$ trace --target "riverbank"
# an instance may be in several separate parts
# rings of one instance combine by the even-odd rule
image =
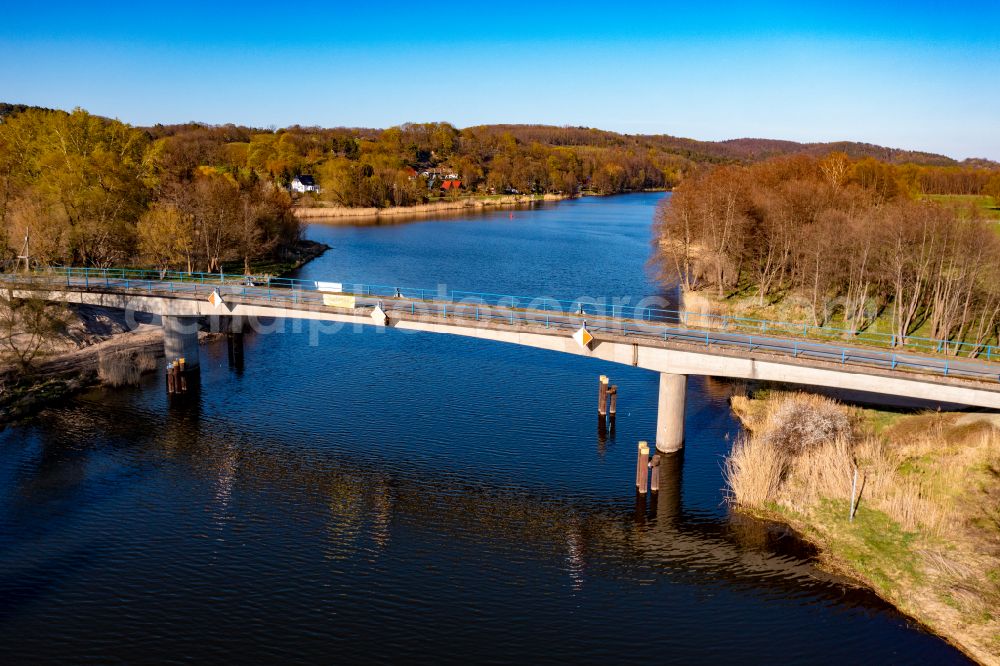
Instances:
[[[294,246],[284,249],[271,259],[256,260],[251,263],[250,274],[258,276],[285,277],[330,249],[329,245],[310,240],[301,239]],[[222,269],[224,273],[241,274],[245,271],[242,261],[232,261],[230,262],[223,262]]]
[[[378,208],[353,208],[338,206],[295,207],[294,212],[297,218],[306,221],[320,221],[334,223],[352,224],[360,220],[414,216],[424,216],[461,211],[475,211],[493,208],[511,208],[539,203],[559,201],[570,198],[570,195],[554,194],[541,194],[539,195],[501,195],[481,197],[466,197],[410,206]]]
[[[156,367],[156,359],[163,357],[163,339],[161,326],[144,322],[134,328],[121,311],[88,306],[73,306],[65,313],[66,327],[62,333],[45,342],[38,359],[27,373],[14,362],[0,362],[0,428],[27,417],[45,407],[95,384],[120,385],[121,381],[115,376],[124,364],[130,366],[128,374],[134,379]],[[257,262],[250,267],[254,275],[284,276],[300,268],[329,249],[328,245],[309,240],[302,240],[294,247],[288,248],[273,260]],[[243,266],[234,264],[231,270],[242,273]],[[200,333],[202,343],[214,334]]]
[[[100,381],[102,358],[125,352],[155,358],[162,355],[162,331],[159,326],[144,324],[130,330],[123,313],[90,306],[71,308],[67,316],[70,325],[65,334],[47,342],[43,358],[32,365],[28,373],[15,364],[0,365],[0,427],[29,416],[38,410]]]
[[[730,505],[739,512],[787,524],[819,549],[821,565],[860,582],[982,664],[1000,664],[1000,496],[1000,416],[984,414],[909,414],[845,406],[825,397],[770,389],[760,389],[732,397],[732,408],[750,433],[736,443],[725,464]],[[855,516],[850,518],[852,495],[857,499]]]

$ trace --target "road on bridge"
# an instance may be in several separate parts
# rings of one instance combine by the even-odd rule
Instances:
[[[1000,383],[1000,363],[982,359],[910,352],[792,336],[726,330],[717,326],[690,326],[688,313],[648,308],[621,308],[607,312],[598,307],[580,302],[462,292],[441,293],[428,290],[280,278],[271,278],[261,285],[239,275],[168,273],[122,269],[59,268],[28,274],[5,274],[2,279],[21,288],[133,294],[171,298],[207,299],[214,291],[226,298],[299,308],[345,309],[328,304],[331,294],[350,296],[354,309],[373,309],[378,304],[391,317],[426,315],[469,322],[531,325],[571,333],[584,325],[598,338],[604,334],[657,341],[678,342],[714,348],[770,353],[802,360],[813,360],[849,366],[875,367],[900,372]],[[930,346],[945,349],[953,342],[932,341]],[[992,358],[996,348],[984,347],[982,353]],[[769,322],[758,322],[765,331]],[[742,324],[751,320],[735,320]]]

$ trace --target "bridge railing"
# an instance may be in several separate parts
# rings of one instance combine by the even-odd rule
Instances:
[[[155,283],[169,284],[174,291],[193,290],[196,294],[202,286],[208,288],[237,289],[245,295],[286,290],[299,294],[292,299],[304,302],[322,299],[321,293],[333,291],[359,296],[413,301],[458,303],[518,310],[569,314],[630,322],[633,326],[642,322],[655,325],[670,325],[677,328],[787,337],[801,339],[848,342],[871,347],[974,358],[987,361],[1000,360],[1000,346],[909,336],[902,340],[896,335],[871,331],[855,332],[845,329],[799,323],[700,313],[680,310],[609,303],[594,299],[562,299],[440,289],[432,289],[344,282],[329,282],[280,277],[151,270],[147,269],[52,267],[35,274],[85,288],[109,287],[141,288],[144,282],[150,290]],[[306,296],[313,293],[320,294],[315,300]]]
[[[484,322],[499,322],[514,325],[521,323],[539,325],[556,330],[576,331],[585,321],[590,332],[667,341],[678,341],[710,348],[726,348],[745,351],[769,351],[798,358],[819,360],[847,365],[863,365],[894,370],[907,370],[953,377],[963,377],[1000,383],[1000,369],[981,364],[903,354],[897,352],[851,347],[839,347],[823,343],[798,340],[785,341],[767,336],[756,336],[740,333],[723,333],[707,330],[702,331],[670,325],[633,320],[588,317],[584,315],[553,313],[526,310],[500,309],[493,305],[457,304],[447,305],[437,302],[398,302],[382,301],[386,311],[440,316]]]

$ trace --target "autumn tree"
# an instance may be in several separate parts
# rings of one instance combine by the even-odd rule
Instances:
[[[244,273],[250,275],[252,260],[271,253],[281,244],[296,240],[298,235],[298,226],[291,209],[291,201],[287,194],[275,186],[271,181],[258,180],[243,187],[240,192],[237,225],[234,231],[235,246],[243,262]]]
[[[1000,208],[1000,172],[993,174],[984,187],[983,193],[991,197],[992,197],[995,207]]]
[[[678,280],[683,290],[689,292],[701,288],[700,274],[697,268],[698,257],[701,253],[701,234],[698,196],[694,187],[678,188],[671,199],[664,199],[658,204],[655,216],[655,223],[657,250],[665,258],[667,271],[670,278]]]
[[[193,270],[192,262],[195,245],[195,227],[192,215],[183,213],[175,206],[167,204],[156,204],[142,216],[137,225],[140,250],[143,256],[155,265],[163,276],[171,267],[185,265],[188,272]]]
[[[187,208],[181,211],[191,216],[198,241],[199,249],[205,262],[205,271],[210,272],[221,271],[223,259],[233,245],[241,213],[239,186],[229,174],[205,171],[195,179],[190,189],[190,196],[186,202]]]

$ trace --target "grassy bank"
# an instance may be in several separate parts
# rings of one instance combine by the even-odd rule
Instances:
[[[688,320],[689,325],[700,327],[725,327],[729,330],[751,334],[791,335],[825,341],[838,341],[846,345],[856,344],[892,350],[893,330],[889,308],[885,309],[854,336],[849,334],[851,324],[844,317],[843,309],[834,309],[821,327],[812,324],[811,306],[808,298],[794,293],[789,293],[778,299],[766,299],[762,306],[754,288],[748,287],[729,292],[721,298],[707,290],[681,293],[680,309],[691,314]],[[948,347],[939,349],[934,342],[929,341],[931,330],[929,318],[925,318],[909,335],[905,350],[933,354],[954,355],[957,341],[967,343],[957,355],[966,356],[975,349],[971,340],[950,341]],[[982,360],[1000,360],[993,351],[987,359],[987,352],[980,349],[977,357]],[[994,335],[983,344],[994,347],[1000,346],[1000,338]]]
[[[822,565],[856,579],[982,663],[1000,665],[1000,419],[993,415],[925,413],[907,415],[845,406],[827,398],[808,394],[767,391],[733,398],[733,407],[750,433],[735,444],[725,464],[730,504],[737,511],[789,524],[820,549]],[[856,513],[851,521],[850,513],[855,470],[857,470]]]
[[[982,195],[926,195],[925,198],[942,203],[955,204],[966,206],[973,206],[986,218],[993,221],[993,227],[999,235],[1000,233],[1000,202],[988,196]]]
[[[996,220],[1000,220],[1000,204],[990,196],[980,195],[925,195],[926,199],[942,203],[965,205],[973,205],[986,217],[991,218]]]

